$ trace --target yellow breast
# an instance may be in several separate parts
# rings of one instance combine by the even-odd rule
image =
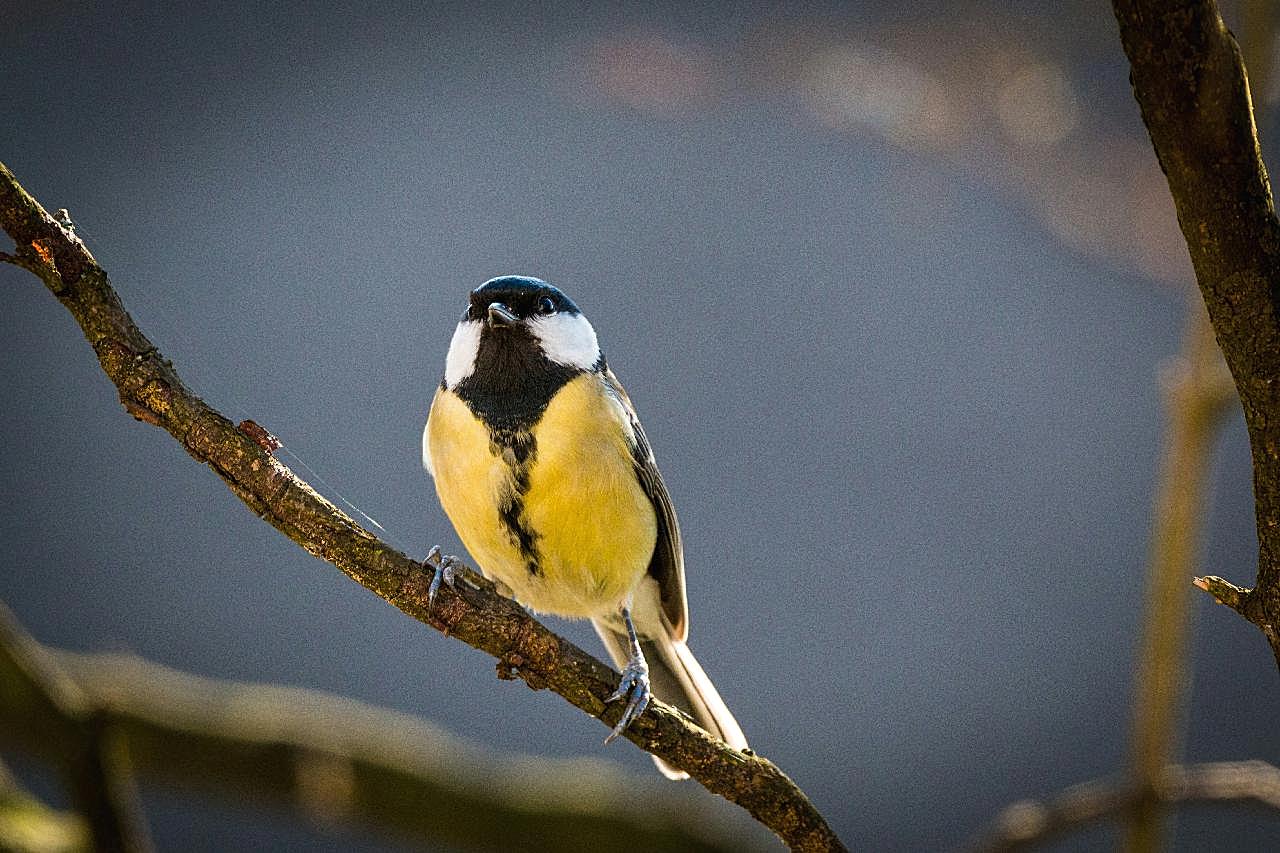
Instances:
[[[614,612],[646,572],[656,542],[657,530],[654,508],[637,480],[627,438],[629,428],[625,412],[597,375],[583,374],[570,381],[554,396],[540,420],[531,429],[535,449],[523,469],[490,438],[489,430],[452,391],[438,391],[428,421],[425,441],[441,503],[459,535],[485,574],[509,587],[516,599],[536,610],[571,617],[587,617]],[[531,534],[536,560],[533,567],[511,527],[512,496],[518,494],[519,527]]]

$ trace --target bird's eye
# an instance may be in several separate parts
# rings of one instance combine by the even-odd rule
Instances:
[[[538,304],[538,313],[543,315],[555,313],[555,305],[551,298],[547,297],[543,297]]]

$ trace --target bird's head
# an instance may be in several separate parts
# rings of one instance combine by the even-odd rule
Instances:
[[[455,331],[446,360],[445,386],[451,388],[479,373],[493,374],[485,378],[505,385],[520,378],[517,374],[546,363],[584,371],[598,369],[603,361],[595,331],[571,299],[557,288],[538,278],[510,275],[491,279],[470,293],[467,307]]]

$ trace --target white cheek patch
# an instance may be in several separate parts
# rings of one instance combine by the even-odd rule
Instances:
[[[449,389],[453,389],[473,372],[480,343],[483,322],[472,320],[464,320],[456,327],[447,353],[445,371],[445,384]]]
[[[587,371],[591,370],[600,359],[600,350],[596,334],[592,326],[582,314],[559,313],[546,316],[536,316],[529,321],[529,328],[540,341],[543,353],[550,361]]]

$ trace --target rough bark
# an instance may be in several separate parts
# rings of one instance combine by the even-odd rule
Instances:
[[[1131,84],[1158,159],[1167,178],[1199,286],[1221,348],[1242,401],[1253,460],[1256,521],[1259,540],[1258,574],[1254,589],[1221,598],[1262,630],[1280,664],[1280,305],[1280,233],[1266,170],[1261,158],[1247,79],[1239,48],[1211,0],[1113,0],[1122,43],[1131,65]]]
[[[611,728],[621,714],[621,704],[604,702],[617,685],[618,674],[544,626],[474,573],[454,590],[444,586],[432,609],[427,602],[432,573],[363,529],[271,455],[270,446],[252,429],[242,430],[186,388],[173,366],[135,325],[106,276],[82,241],[45,211],[20,185],[8,168],[0,163],[0,225],[16,243],[13,254],[1,257],[36,274],[75,318],[130,415],[168,431],[194,459],[209,465],[250,509],[309,552],[325,560],[408,615],[495,657],[501,677],[522,679],[533,689],[549,689]],[[655,702],[625,733],[629,740],[687,773],[711,791],[737,803],[796,850],[842,850],[844,846],[801,790],[775,764],[755,754],[733,750],[666,704]]]

